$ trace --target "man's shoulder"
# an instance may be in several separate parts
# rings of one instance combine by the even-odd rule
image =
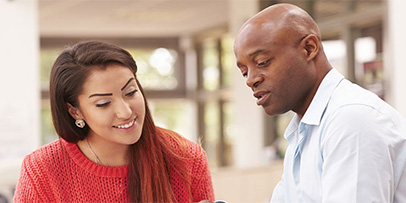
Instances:
[[[354,84],[347,80],[343,80],[337,87],[334,91],[332,95],[330,100],[329,105],[337,106],[337,108],[343,106],[355,104],[356,105],[365,105],[374,106],[378,104],[385,103],[378,96],[371,92],[363,88],[356,84]]]
[[[363,88],[358,85],[354,84],[347,80],[343,80],[337,87],[333,92],[327,107],[326,113],[327,115],[332,114],[343,111],[347,112],[353,116],[357,117],[358,116],[368,118],[371,113],[377,113],[391,117],[399,117],[398,112],[392,107],[387,103],[380,98],[375,94]]]
[[[405,131],[406,120],[400,113],[387,103],[380,98],[375,94],[347,80],[343,80],[335,89],[329,101],[322,120],[323,124],[342,125],[347,128],[351,128],[355,126],[373,126],[373,128],[385,127],[385,128],[393,126],[401,131]]]
[[[322,122],[325,127],[341,132],[348,132],[342,134],[355,134],[359,131],[363,134],[370,132],[370,134],[406,134],[406,121],[404,117],[392,107],[372,92],[368,91],[357,85],[345,80],[344,83],[339,85],[333,93],[328,105]]]

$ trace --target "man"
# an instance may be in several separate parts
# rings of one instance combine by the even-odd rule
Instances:
[[[302,9],[290,4],[277,4],[267,8],[251,18],[244,24],[236,38],[234,48],[238,68],[246,79],[246,83],[254,92],[253,96],[257,98],[257,105],[261,105],[268,115],[281,114],[291,110],[296,113],[286,130],[284,136],[289,144],[285,155],[283,176],[273,192],[272,202],[336,202],[340,203],[357,202],[406,202],[406,121],[399,113],[372,93],[350,82],[331,66],[326,57],[321,42],[321,34],[314,20]]]

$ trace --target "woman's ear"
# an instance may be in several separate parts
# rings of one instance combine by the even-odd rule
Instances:
[[[307,53],[307,61],[311,61],[312,60],[317,56],[319,52],[320,44],[319,40],[316,35],[310,34],[303,40],[304,44],[304,47]]]
[[[83,116],[79,109],[75,107],[73,107],[70,103],[66,103],[66,105],[68,109],[69,114],[76,120],[81,119],[83,119]]]

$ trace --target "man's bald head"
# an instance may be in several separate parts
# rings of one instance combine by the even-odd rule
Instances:
[[[263,10],[248,20],[242,27],[236,41],[241,37],[245,38],[244,34],[245,35],[253,31],[257,32],[262,31],[269,33],[273,33],[273,37],[281,37],[282,40],[290,40],[300,37],[298,38],[311,34],[315,35],[321,42],[321,35],[319,29],[317,25],[312,18],[307,12],[300,8],[294,5],[290,4],[277,4],[269,7]],[[274,34],[280,34],[278,36]]]

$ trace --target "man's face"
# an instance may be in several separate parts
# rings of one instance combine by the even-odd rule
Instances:
[[[246,79],[246,83],[253,91],[253,96],[257,98],[257,105],[261,105],[267,114],[272,115],[285,113],[290,110],[296,111],[303,108],[304,102],[309,95],[314,86],[316,81],[315,71],[306,59],[307,55],[306,50],[301,46],[303,37],[295,36],[290,33],[285,33],[282,31],[276,31],[269,29],[265,29],[256,25],[248,24],[242,29],[235,42],[234,49],[238,67],[243,75]]]

